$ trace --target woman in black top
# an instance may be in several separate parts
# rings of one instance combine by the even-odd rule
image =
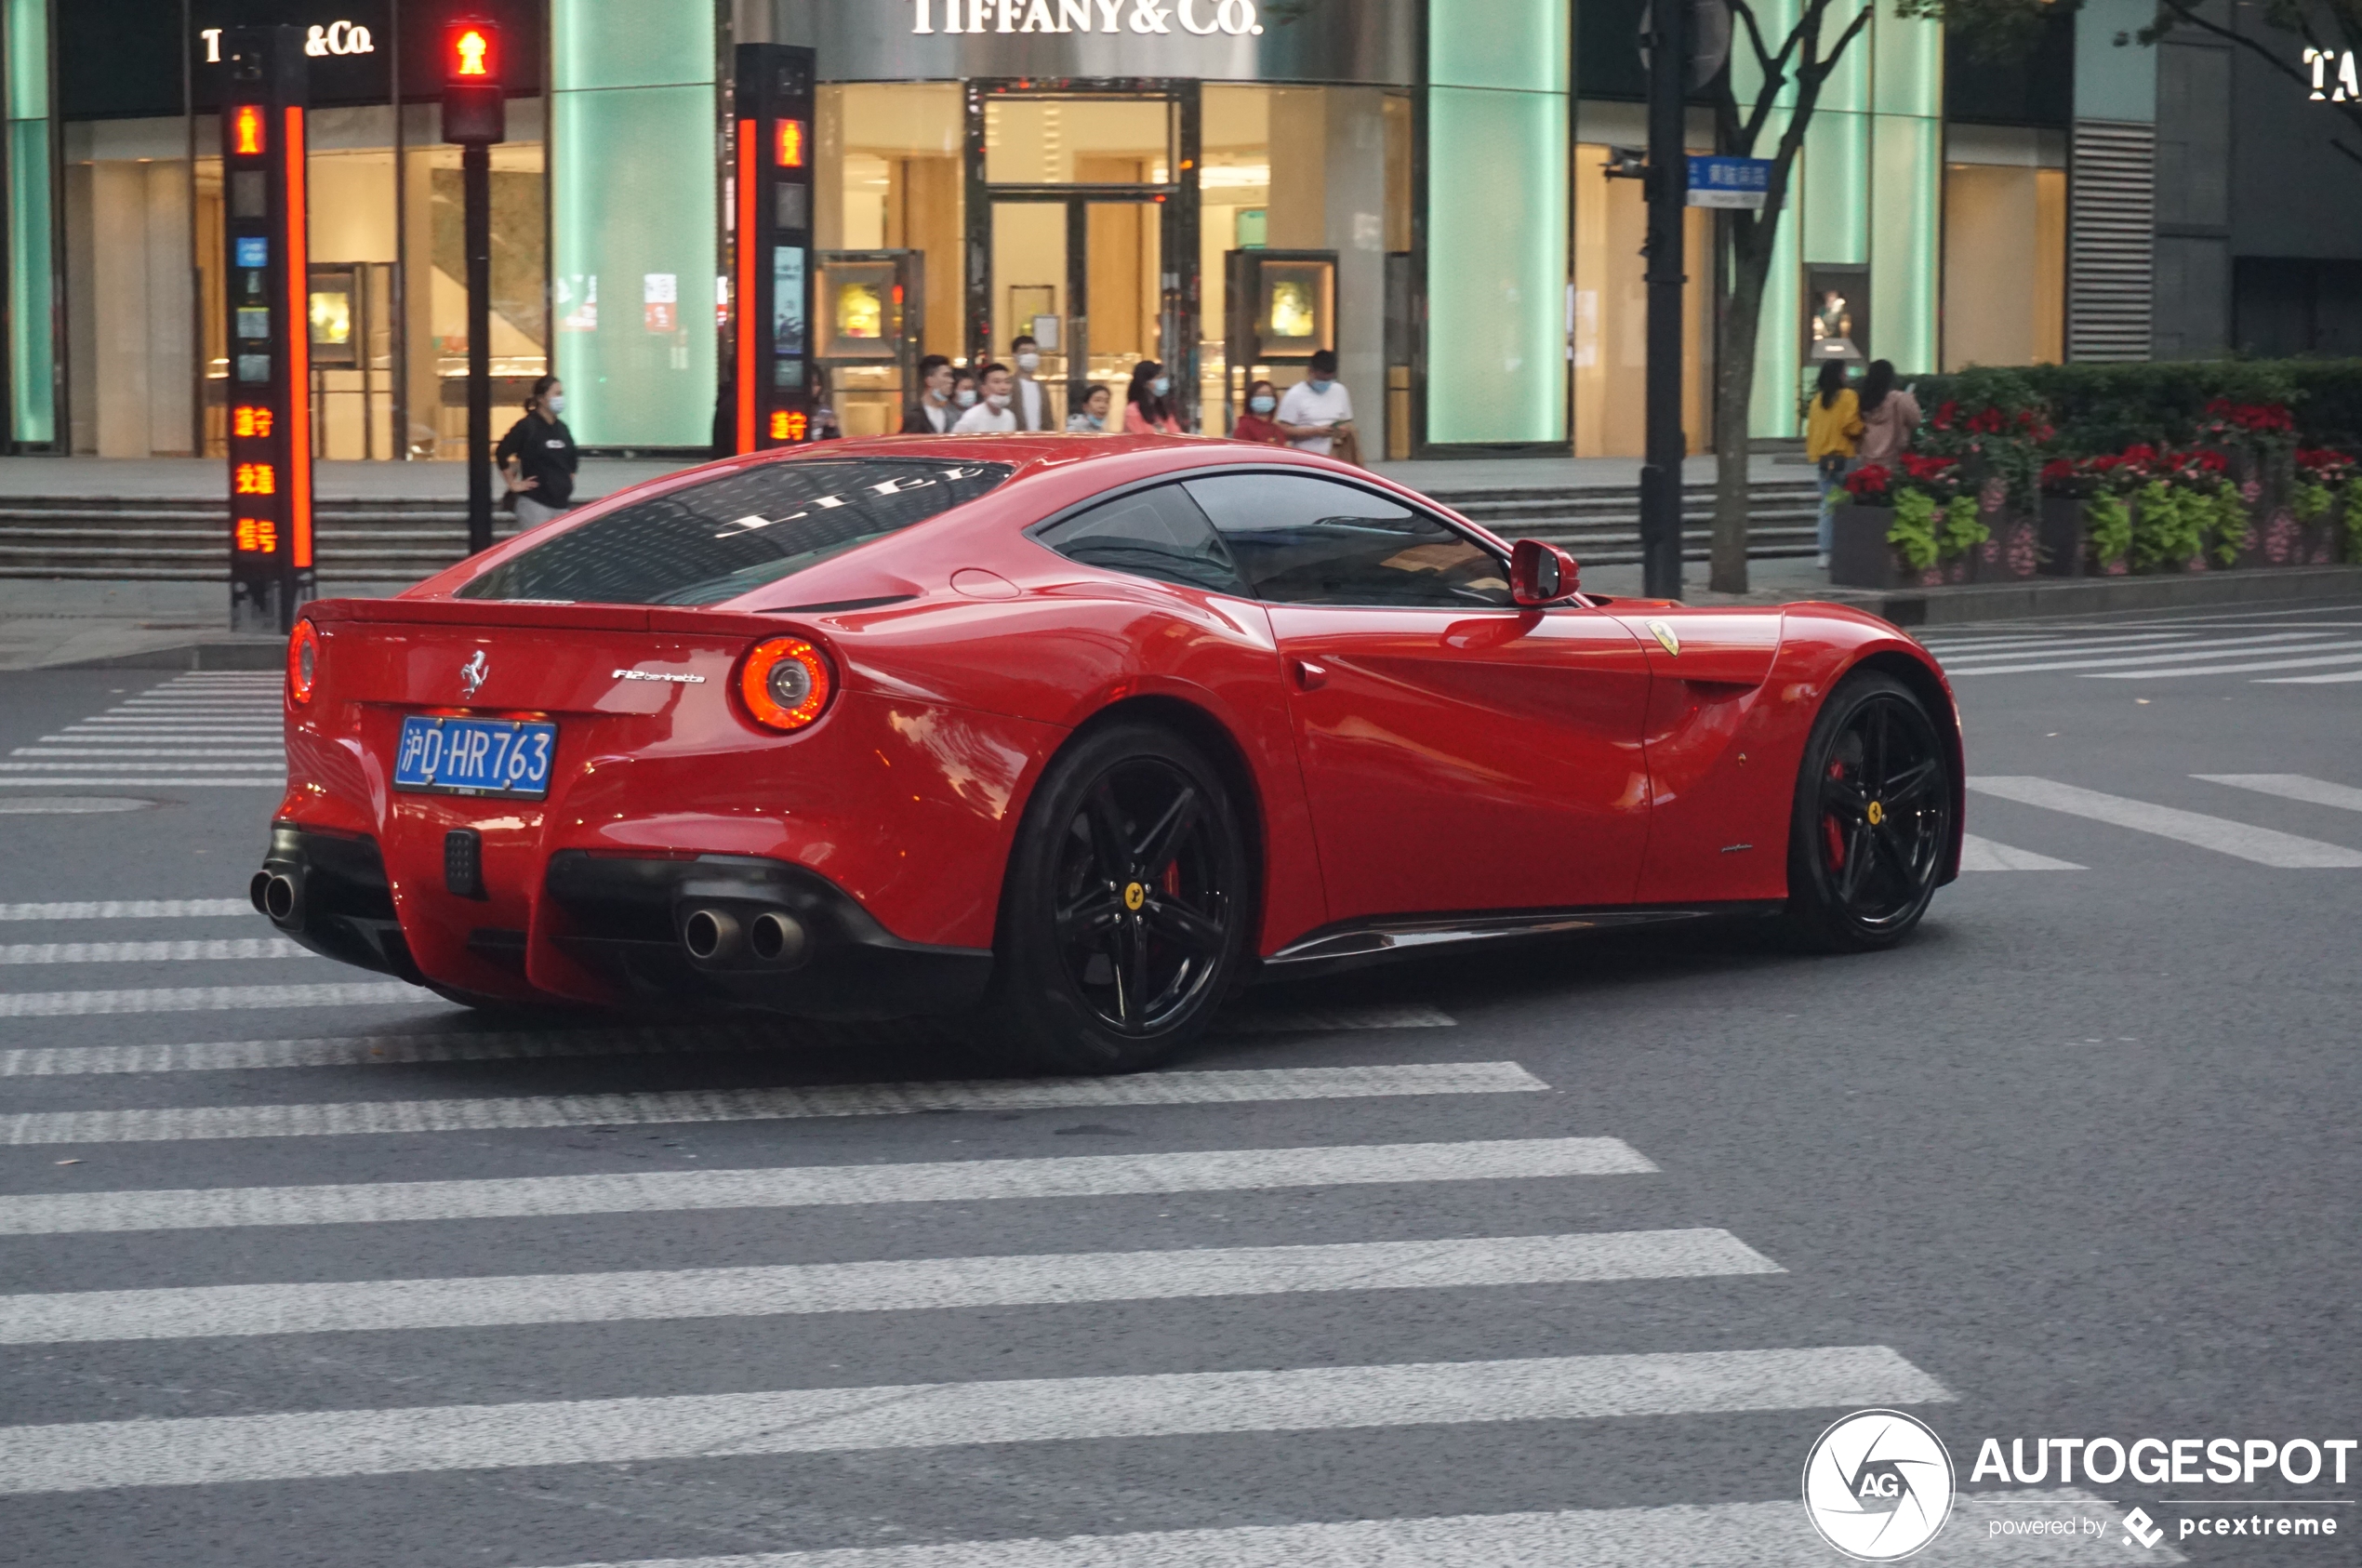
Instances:
[[[561,515],[571,505],[578,456],[572,433],[559,417],[564,406],[564,389],[556,377],[544,375],[534,382],[522,417],[503,437],[495,452],[507,484],[509,501],[522,529],[533,527]]]

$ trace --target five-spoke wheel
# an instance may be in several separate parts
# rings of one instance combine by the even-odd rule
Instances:
[[[1230,986],[1246,938],[1245,912],[1253,907],[1237,817],[1219,776],[1193,746],[1160,728],[1119,724],[1085,737],[1055,761],[1032,800],[1011,861],[998,954],[992,1030],[1002,1043],[1031,1061],[1071,1070],[1119,1071],[1148,1066],[1201,1031]]]
[[[1892,678],[1870,671],[1850,679],[1832,696],[1814,726],[1798,782],[1790,856],[1791,911],[1807,931],[1825,946],[1856,950],[1891,945],[1918,923],[1941,877],[1951,839],[1954,790],[1949,751],[1920,699]]]

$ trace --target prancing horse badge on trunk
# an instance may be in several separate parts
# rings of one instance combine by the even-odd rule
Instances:
[[[488,677],[488,660],[485,651],[480,648],[475,651],[471,659],[462,666],[460,675],[464,696],[471,698],[476,694]]]

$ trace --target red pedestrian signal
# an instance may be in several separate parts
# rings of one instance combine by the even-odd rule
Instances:
[[[266,125],[264,112],[259,104],[237,105],[232,112],[232,155],[262,155],[266,151]]]
[[[447,23],[444,34],[445,80],[442,97],[443,138],[446,142],[486,145],[505,140],[505,91],[501,78],[503,60],[498,25],[481,18],[461,18]]]
[[[500,76],[498,51],[498,28],[483,20],[467,20],[452,23],[446,33],[446,77],[451,83],[471,85],[497,83]]]
[[[791,119],[781,119],[776,123],[776,163],[779,168],[799,169],[805,166],[805,152],[806,127],[803,121]]]

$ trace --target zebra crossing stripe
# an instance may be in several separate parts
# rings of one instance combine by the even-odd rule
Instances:
[[[2046,870],[2079,870],[2088,869],[2081,865],[2011,847],[1976,835],[1963,833],[1960,866],[1961,871]]]
[[[136,750],[92,747],[20,747],[12,749],[10,756],[21,757],[86,759],[74,765],[85,770],[92,765],[88,758],[127,762],[136,759],[165,759],[176,764],[206,765],[201,759],[252,759],[252,765],[262,765],[262,760],[268,759],[271,765],[284,766],[284,750],[220,750],[201,744],[168,744],[143,743]]]
[[[248,898],[93,900],[0,903],[0,921],[49,921],[58,920],[184,918],[245,915],[254,912]]]
[[[1405,1096],[1546,1092],[1549,1086],[1513,1061],[1364,1067],[1195,1070],[1121,1078],[998,1080],[442,1100],[377,1101],[33,1112],[0,1116],[0,1145],[89,1144],[609,1125],[644,1125],[975,1110],[1229,1104]]]
[[[2284,658],[2210,665],[2186,669],[2123,671],[2087,675],[2088,679],[2131,680],[2244,673],[2362,663],[2362,652],[2308,658]],[[2328,645],[2362,649],[2362,643]]]
[[[0,1234],[67,1234],[621,1214],[1115,1196],[1655,1174],[1659,1167],[1619,1138],[1595,1136],[1435,1143],[1378,1144],[829,1166],[708,1170],[311,1186],[131,1190],[0,1196]]]
[[[105,1016],[133,1014],[388,1004],[444,1005],[443,1000],[428,990],[399,981],[133,989],[34,992],[0,992],[0,1017]]]
[[[2196,774],[2192,777],[2304,803],[2362,812],[2362,789],[2292,774],[2242,774],[2222,775]]]
[[[0,1344],[40,1344],[963,1309],[1099,1302],[1721,1277],[1783,1272],[1778,1266],[1719,1228],[1602,1233],[1177,1250],[878,1260],[823,1264],[305,1283],[270,1283],[0,1296]]]
[[[1970,790],[2028,804],[2166,838],[2276,868],[2288,869],[2331,869],[2362,867],[2362,852],[2225,819],[2090,791],[2037,777],[1984,776],[1968,779]]]
[[[807,1050],[831,1038],[783,1018],[759,1025],[665,1028],[551,1030],[513,1033],[372,1034],[320,1038],[53,1047],[26,1046],[0,1050],[0,1077],[372,1066],[762,1050],[791,1045]],[[1359,1008],[1264,1010],[1222,1015],[1212,1027],[1214,1037],[1280,1033],[1453,1027],[1452,1017],[1426,1005],[1374,1005]]]
[[[297,943],[280,937],[144,941],[16,943],[0,945],[0,965],[101,963],[140,963],[312,958],[317,956]]]
[[[0,777],[0,786],[73,787],[110,787],[179,790],[213,787],[285,789],[285,777],[239,776],[196,778],[181,777],[161,777],[92,772],[69,776]],[[5,1009],[0,1009],[0,1017],[7,1016]]]
[[[285,762],[210,762],[180,757],[166,761],[142,761],[120,755],[110,755],[105,764],[114,772],[145,774],[176,771],[259,776],[266,773],[273,776],[269,781],[255,776],[240,782],[276,782],[285,777]],[[0,763],[0,771],[33,774],[79,773],[91,771],[96,764],[86,760],[69,763]]]
[[[1836,1561],[1797,1500],[1782,1500],[1373,1520],[829,1548],[578,1564],[573,1568],[1750,1568]],[[1965,1495],[1957,1499],[1954,1523],[1912,1559],[1915,1568],[2006,1562],[2011,1568],[2121,1562],[2120,1508],[2077,1487]],[[2172,1547],[2162,1544],[2140,1556],[2143,1564],[2187,1561]],[[1984,1527],[1997,1519],[2019,1527],[1997,1540]],[[2095,1537],[2081,1524],[2087,1519],[2102,1524]]]
[[[2315,633],[2292,633],[2265,638],[2225,640],[2196,648],[2118,656],[2038,659],[2030,663],[1979,662],[1967,665],[1946,664],[1943,667],[1947,677],[2058,671],[2079,671],[2195,663],[2228,657],[2272,654],[2319,653],[2362,648],[2362,642],[2327,642]],[[2296,645],[2276,649],[2249,644],[2291,644]]]
[[[1890,1348],[1876,1346],[1639,1354],[801,1389],[723,1394],[29,1425],[0,1428],[10,1460],[0,1470],[0,1493],[24,1494],[803,1453],[891,1451],[963,1445],[1915,1404],[1953,1400],[1952,1392]]]
[[[2350,684],[2362,681],[2362,670],[2356,670],[2298,677],[2276,677],[2256,681],[2252,684]]]

